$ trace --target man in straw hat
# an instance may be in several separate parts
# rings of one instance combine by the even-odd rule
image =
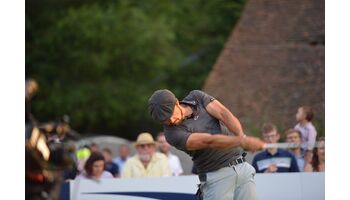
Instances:
[[[239,121],[226,107],[213,97],[199,90],[192,91],[180,102],[171,91],[164,89],[155,91],[148,101],[148,108],[153,119],[163,124],[166,139],[170,144],[187,153],[191,156],[195,166],[198,169],[200,184],[197,194],[200,198],[207,200],[237,200],[253,200],[257,199],[254,178],[255,170],[249,163],[245,162],[245,153],[242,148],[252,151],[263,149],[265,144],[260,139],[252,137],[246,136],[243,131]],[[223,132],[220,123],[221,121],[234,136],[228,134]]]
[[[127,160],[125,164],[124,168],[122,172],[122,178],[143,177],[152,177],[171,176],[171,171],[169,166],[168,161],[166,156],[160,153],[156,152],[156,144],[151,134],[146,132],[139,134],[136,141],[134,145],[136,149],[137,154]]]

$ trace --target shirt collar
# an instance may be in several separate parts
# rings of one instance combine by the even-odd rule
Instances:
[[[193,100],[194,101],[181,100],[183,101],[180,101],[181,104],[185,104],[191,107],[192,111],[193,111],[191,115],[186,118],[187,119],[194,118],[196,120],[198,117],[198,104],[197,102]]]
[[[270,152],[269,153],[267,149],[265,150],[265,154],[269,156],[275,156],[279,155],[280,151],[280,150],[278,147],[277,150],[276,154],[272,155]]]

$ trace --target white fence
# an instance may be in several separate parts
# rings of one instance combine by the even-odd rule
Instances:
[[[143,200],[159,199],[160,200],[193,200],[197,199],[194,195],[197,189],[197,185],[199,181],[197,176],[192,175],[190,176],[168,177],[161,178],[115,179],[105,179],[100,181],[84,180],[78,180],[70,182],[69,189],[69,194],[70,200]],[[257,174],[255,178],[259,200],[321,200],[325,199],[325,173],[278,173],[276,174]]]

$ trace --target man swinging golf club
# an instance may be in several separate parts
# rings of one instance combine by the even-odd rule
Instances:
[[[170,144],[178,149],[183,151],[190,155],[199,173],[200,185],[197,194],[201,199],[208,200],[215,200],[219,199],[226,200],[253,200],[257,199],[255,184],[254,180],[255,170],[244,158],[246,154],[243,150],[256,151],[264,148],[264,142],[257,138],[246,136],[238,119],[223,105],[213,97],[200,90],[193,90],[180,102],[172,92],[166,89],[156,90],[149,99],[148,104],[149,110],[153,119],[163,124],[166,139]],[[233,135],[223,133],[220,121]]]

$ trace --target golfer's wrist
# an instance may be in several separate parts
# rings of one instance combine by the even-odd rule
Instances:
[[[245,148],[246,144],[246,138],[244,137],[237,137],[239,138],[240,146],[244,148]]]

